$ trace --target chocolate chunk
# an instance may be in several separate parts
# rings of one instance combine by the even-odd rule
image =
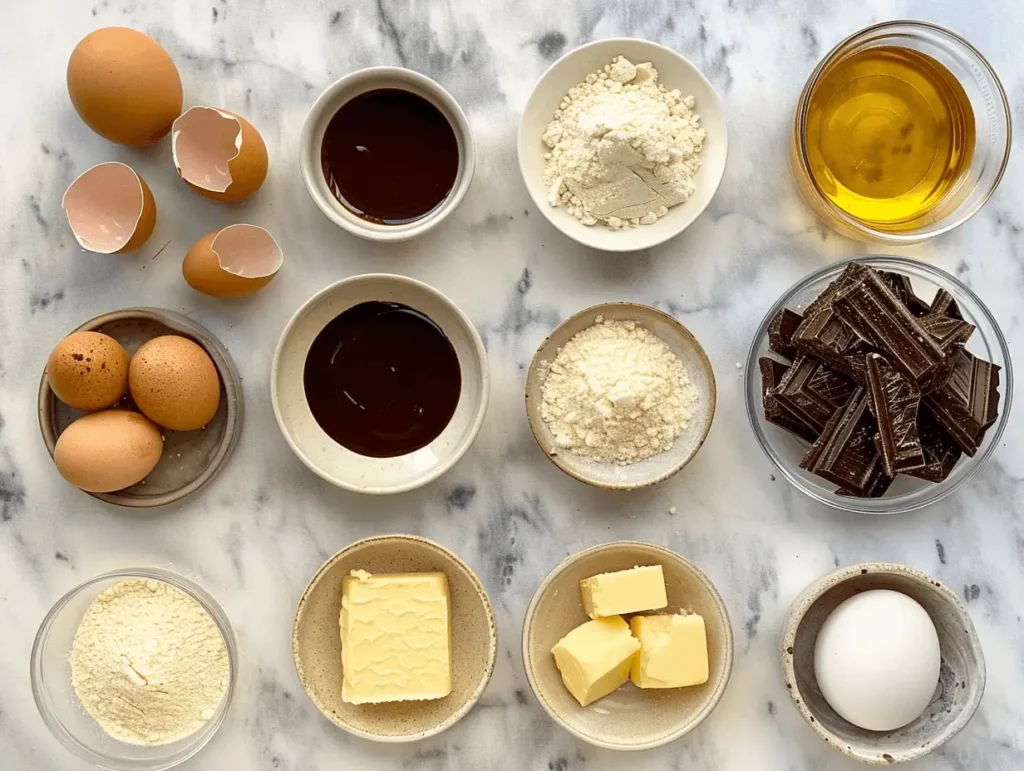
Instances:
[[[840,291],[853,283],[871,269],[863,264],[852,262],[846,266],[841,274],[827,286],[824,291],[804,309],[803,315],[805,319],[830,306],[833,299]]]
[[[962,349],[975,330],[974,326],[965,321],[933,313],[930,313],[920,319],[921,325],[932,337],[943,351],[944,360],[931,376],[921,384],[922,391],[927,393],[946,384],[951,376],[956,365],[958,351]]]
[[[765,419],[769,422],[780,427],[809,442],[813,442],[818,437],[818,432],[785,409],[770,392],[778,386],[785,374],[789,370],[788,366],[768,357],[762,357],[759,361],[762,379],[762,401]]]
[[[916,316],[922,316],[931,312],[931,307],[913,292],[912,284],[908,276],[889,271],[880,271],[876,271],[882,280],[893,292],[904,306]]]
[[[941,425],[927,407],[923,407],[920,411],[918,425],[926,463],[923,467],[906,472],[910,476],[937,483],[945,481],[962,456],[962,451],[952,437]]]
[[[806,317],[793,336],[793,344],[799,352],[823,360],[832,368],[860,385],[866,385],[866,372],[864,366],[864,356],[871,351],[870,346],[862,340],[842,321],[837,317],[833,309],[829,307],[820,310],[810,317]]]
[[[878,442],[885,472],[891,478],[898,473],[920,468],[927,464],[918,432],[917,418],[922,395],[920,389],[879,354],[870,354],[866,360],[871,408],[878,424]]]
[[[998,416],[1000,368],[961,349],[957,351],[954,369],[947,383],[925,395],[924,400],[938,421],[949,433],[963,451],[972,456],[977,452],[984,430],[994,423]]]
[[[918,321],[874,272],[869,271],[837,294],[831,303],[837,314],[851,329],[885,355],[888,360],[916,384],[926,381],[945,359],[941,348],[921,326]]]
[[[858,387],[853,393],[845,406],[836,411],[801,463],[801,467],[835,484],[854,495],[863,497],[874,493],[885,481],[879,477],[885,477],[881,455],[873,444],[878,425],[868,409],[869,398],[864,388]]]
[[[961,320],[963,319],[962,315],[957,303],[950,293],[945,290],[940,288],[937,292],[929,308],[929,312],[935,314]]]
[[[792,336],[803,320],[801,315],[792,311],[787,308],[783,308],[770,323],[768,328],[769,346],[770,350],[787,359],[792,360],[796,358],[797,352],[792,343]]]
[[[771,394],[779,404],[802,422],[814,428],[817,433],[821,431],[835,410],[846,402],[853,388],[850,382],[830,369],[823,361],[800,354]]]
[[[881,498],[893,482],[893,478],[883,475],[873,477],[872,485],[867,489],[863,495],[859,494],[847,489],[840,488],[835,491],[837,495],[848,497],[871,498]]]

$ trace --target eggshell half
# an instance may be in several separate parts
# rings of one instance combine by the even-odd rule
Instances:
[[[191,108],[175,120],[172,129],[172,157],[179,176],[191,187],[204,196],[224,202],[236,202],[247,198],[261,186],[267,174],[268,158],[266,146],[261,136],[247,120],[227,110],[200,106]]]
[[[200,429],[212,420],[216,413],[220,402],[220,380],[215,366],[206,351],[192,340],[176,335],[167,335],[154,338],[142,345],[132,358],[129,367],[129,387],[133,400],[146,417],[169,429],[184,431]]]
[[[156,41],[139,31],[123,27],[109,27],[96,30],[81,40],[72,52],[67,69],[67,87],[73,105],[85,123],[98,134],[109,140],[123,145],[138,146],[153,144],[167,134],[175,118],[181,113],[183,94],[180,76],[170,56]]]
[[[255,293],[267,285],[276,275],[283,263],[283,252],[268,231],[261,227],[247,224],[236,224],[210,232],[193,245],[184,259],[182,270],[186,282],[199,292],[216,297],[241,297]]]
[[[106,334],[93,331],[83,331],[70,334],[58,343],[51,353],[46,366],[47,379],[52,390],[59,400],[72,407],[83,410],[95,410],[109,407],[119,400],[127,389],[129,360],[128,354],[119,342]]]
[[[63,197],[62,205],[75,238],[84,249],[101,254],[109,254],[133,251],[143,245],[153,232],[157,214],[156,204],[148,185],[131,167],[119,162],[107,162],[95,166],[82,173],[70,186]]]
[[[140,414],[125,410],[106,410],[86,415],[70,424],[58,438],[54,452],[54,459],[59,472],[68,482],[88,492],[110,492],[130,487],[145,478],[156,466],[163,452],[163,440],[159,428]]]

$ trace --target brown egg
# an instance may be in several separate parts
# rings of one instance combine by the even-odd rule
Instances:
[[[192,246],[185,258],[182,267],[183,275],[188,284],[198,291],[216,297],[240,297],[249,295],[263,288],[274,278],[283,263],[283,253],[269,232],[258,226],[243,224],[236,224],[210,232]]]
[[[174,120],[181,113],[183,94],[179,73],[169,55],[156,41],[139,31],[123,27],[109,27],[96,30],[85,37],[72,51],[67,70],[67,86],[72,103],[84,122],[97,133],[109,140],[123,145],[138,146],[153,144],[168,133]]]
[[[182,431],[196,430],[206,425],[216,414],[220,399],[220,380],[213,361],[202,347],[187,338],[172,335],[153,338],[140,347],[131,360],[129,367],[129,386],[133,400],[144,415],[165,428]]]
[[[155,468],[163,452],[163,439],[158,427],[138,413],[125,410],[106,410],[87,415],[70,424],[58,438],[54,453],[54,459],[59,472],[68,482],[88,492],[111,492],[129,487],[139,482]]]
[[[268,167],[268,156],[266,146],[258,131],[245,119],[229,110],[198,106],[189,109],[174,121],[172,129],[172,158],[179,176],[192,188],[204,196],[223,202],[238,202],[248,197],[260,187],[266,178]]]
[[[92,331],[74,332],[60,341],[50,354],[46,368],[49,385],[58,399],[72,407],[83,410],[95,410],[109,407],[119,400],[127,388],[129,365],[128,354],[118,341],[108,335]]]

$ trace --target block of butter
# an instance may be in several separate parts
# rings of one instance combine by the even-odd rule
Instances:
[[[553,647],[552,653],[566,687],[583,707],[609,694],[625,683],[629,677],[630,668],[640,644],[631,633],[628,625],[619,615],[587,622],[575,628]]]
[[[658,609],[666,607],[668,603],[662,565],[654,565],[601,574],[582,580],[580,586],[584,610],[592,619]]]
[[[448,582],[444,573],[371,574],[365,571],[355,570],[343,578],[340,628],[342,651],[342,700],[354,704],[437,699],[448,695],[452,688],[450,632],[450,607]]]
[[[698,614],[678,615],[652,615],[631,617],[630,625],[633,634],[640,642],[640,651],[633,660],[629,678],[640,688],[675,688],[703,684],[709,679],[708,654],[704,619]]]

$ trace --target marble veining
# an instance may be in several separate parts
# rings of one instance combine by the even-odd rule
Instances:
[[[2,179],[0,207],[0,770],[86,770],[52,738],[35,711],[27,678],[34,632],[49,606],[74,584],[114,566],[159,565],[191,575],[218,597],[235,625],[241,651],[240,688],[223,729],[207,749],[183,767],[191,771],[358,769],[600,771],[622,768],[851,771],[860,767],[821,744],[791,706],[782,681],[777,649],[787,607],[806,584],[836,566],[864,560],[894,560],[921,568],[960,592],[979,629],[990,677],[980,712],[964,732],[933,756],[905,767],[910,771],[1007,771],[1024,767],[1024,568],[1024,409],[1019,406],[991,463],[954,498],[924,511],[891,518],[856,517],[825,509],[787,487],[755,446],[743,409],[741,362],[760,317],[784,288],[825,262],[872,250],[824,230],[799,200],[789,175],[785,152],[793,103],[814,63],[840,38],[877,20],[914,17],[949,25],[970,39],[1000,71],[1020,123],[1024,73],[1019,54],[1024,5],[1010,0],[870,0],[837,4],[808,0],[482,0],[269,0],[259,3],[237,0],[39,0],[3,3],[0,26]],[[472,317],[487,345],[493,384],[490,411],[476,445],[453,471],[421,491],[380,499],[345,493],[318,480],[289,452],[272,418],[267,381],[274,345],[289,316],[311,294],[333,280],[368,271],[396,271],[429,282],[451,296]],[[565,240],[535,210],[519,179],[514,147],[518,116],[538,75],[560,54],[592,39],[620,35],[643,36],[679,50],[704,71],[725,99],[731,154],[724,182],[709,209],[685,234],[656,250],[631,256],[596,254]],[[520,636],[525,607],[541,579],[569,552],[620,537],[650,539],[678,551],[708,571],[729,605],[738,649],[731,684],[714,714],[691,736],[637,758],[588,747],[554,725],[533,698],[522,670]],[[302,691],[291,660],[291,623],[303,587],[322,560],[357,538],[387,532],[421,533],[453,549],[479,573],[499,617],[500,651],[496,673],[478,708],[447,734],[409,746],[376,745],[348,736],[321,717]],[[36,425],[35,392],[48,351],[62,335],[89,317],[134,303],[184,312],[213,330],[229,348],[242,376],[247,410],[241,444],[222,475],[199,495],[167,512],[143,513],[111,508],[66,486],[49,461]],[[536,346],[560,320],[587,305],[604,300],[642,300],[673,313],[701,339],[717,372],[720,406],[708,442],[692,464],[666,484],[625,496],[590,489],[563,475],[540,454],[529,432],[522,402],[526,368]],[[308,201],[298,173],[297,138],[306,111],[322,88],[353,69],[376,64],[406,65],[439,80],[465,107],[479,146],[476,177],[465,203],[447,223],[412,243],[368,244],[337,229]],[[143,151],[115,147],[88,131],[73,112],[63,83],[67,56],[78,39],[95,27],[114,24],[142,28],[168,49],[182,72],[187,102],[235,109],[258,126],[271,152],[270,178],[253,200],[228,208],[198,197],[175,178],[167,142]],[[988,302],[1021,363],[1024,281],[1022,147],[1018,139],[1003,186],[979,216],[953,234],[900,253],[934,261],[959,275]],[[161,213],[153,238],[137,255],[108,257],[83,253],[71,237],[59,204],[66,186],[86,167],[113,158],[131,164],[151,185]],[[267,290],[247,300],[224,302],[196,294],[181,280],[180,264],[189,245],[214,227],[239,221],[267,226],[287,253],[283,272]]]

